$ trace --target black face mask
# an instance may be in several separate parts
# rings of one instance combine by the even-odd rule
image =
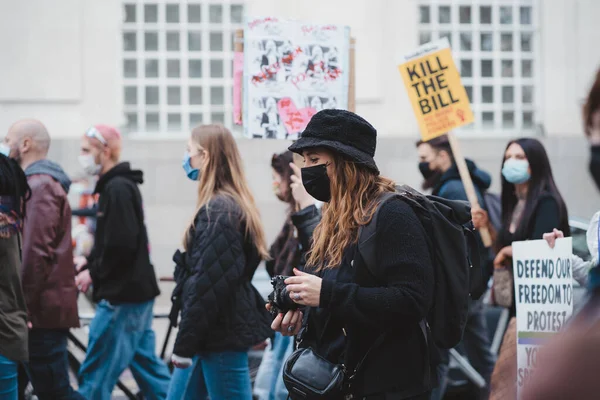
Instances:
[[[301,169],[302,182],[307,192],[315,199],[324,202],[329,202],[331,198],[330,180],[327,174],[327,164],[322,164],[311,167],[306,167]]]
[[[420,162],[419,165],[419,170],[423,176],[424,180],[422,184],[422,190],[428,190],[436,187],[442,175],[442,173],[436,170],[431,170],[429,166],[429,162]]]
[[[600,146],[596,145],[591,147],[591,157],[589,165],[589,170],[599,190],[600,190]]]
[[[418,167],[421,173],[425,180],[427,180],[431,178],[435,173],[435,171],[430,169],[430,163],[428,162],[420,162]]]

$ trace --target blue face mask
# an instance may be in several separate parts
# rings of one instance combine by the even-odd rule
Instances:
[[[7,157],[10,157],[11,148],[5,144],[4,143],[0,143],[0,154],[2,154]]]
[[[529,164],[527,160],[520,160],[511,158],[505,161],[502,170],[502,174],[506,180],[510,183],[515,184],[521,184],[526,182],[530,179]]]
[[[191,158],[189,152],[185,152],[184,159],[182,164],[184,171],[185,171],[188,178],[194,181],[198,181],[199,180],[200,172],[199,170],[192,167],[191,164]]]

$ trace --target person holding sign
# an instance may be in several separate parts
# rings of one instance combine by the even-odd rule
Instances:
[[[427,234],[420,220],[409,204],[397,198],[385,202],[378,211],[375,240],[377,267],[371,274],[359,255],[358,243],[359,229],[371,220],[384,194],[396,191],[395,182],[381,176],[374,159],[376,144],[376,129],[356,114],[343,110],[324,110],[314,115],[299,139],[289,149],[304,156],[305,166],[301,171],[303,184],[312,197],[325,202],[322,219],[315,231],[305,273],[294,269],[295,276],[286,280],[287,290],[293,302],[305,307],[306,318],[302,321],[302,311],[290,311],[274,320],[272,328],[284,335],[297,335],[301,330],[299,347],[316,355],[310,359],[320,359],[320,366],[327,364],[329,372],[344,365],[350,385],[332,398],[341,398],[350,394],[359,399],[429,399],[434,369],[431,364],[428,343],[432,335],[426,336],[421,323],[433,303],[434,287],[433,266],[427,242]],[[292,399],[297,398],[286,383]],[[328,378],[319,373],[320,382]]]
[[[530,138],[523,138],[509,142],[505,150],[502,172],[502,191],[501,195],[502,205],[503,226],[498,232],[494,229],[485,210],[476,207],[472,211],[475,228],[487,226],[495,240],[496,258],[494,262],[494,281],[493,294],[495,302],[510,309],[511,318],[498,359],[492,375],[490,399],[513,398],[516,394],[516,347],[514,340],[516,333],[516,311],[514,297],[514,283],[511,272],[512,258],[512,242],[528,240],[542,239],[543,234],[557,228],[570,235],[566,206],[555,183],[547,154],[543,146],[538,140]]]
[[[596,213],[592,219],[587,235],[588,247],[593,258],[592,263],[593,267],[588,275],[588,287],[589,299],[579,312],[572,318],[563,334],[557,336],[538,356],[540,366],[524,389],[522,400],[550,399],[596,399],[600,390],[600,382],[597,377],[600,366],[600,321],[599,317],[600,303],[600,268],[598,264],[599,253],[598,220],[600,213]],[[599,70],[584,107],[584,129],[590,144],[591,156],[589,170],[599,190],[600,188],[600,70]],[[548,232],[546,238],[550,243],[562,236],[560,231]]]
[[[556,228],[564,232],[566,236],[570,236],[567,208],[554,180],[548,156],[541,142],[532,138],[522,138],[510,142],[505,149],[502,173],[502,191],[501,196],[502,204],[503,226],[501,230],[497,232],[492,225],[485,210],[476,207],[472,211],[474,224],[476,228],[487,226],[495,240],[495,246],[497,250],[497,265],[503,265],[512,255],[510,247],[511,243],[515,241],[542,239],[544,233],[551,231]],[[515,310],[513,301],[509,301],[511,310],[513,317]]]
[[[425,179],[423,188],[431,187],[433,195],[451,200],[469,201],[461,179],[448,138],[444,135],[426,142],[418,141],[417,146],[420,161],[419,169]],[[478,271],[474,268],[471,281],[469,311],[468,318],[463,337],[463,343],[470,362],[477,371],[485,380],[488,385],[495,363],[495,358],[490,349],[491,348],[483,303],[479,298],[487,289],[487,284],[491,274]],[[480,205],[485,204],[483,194],[490,186],[491,178],[488,173],[480,169],[471,161],[466,160]],[[439,386],[432,392],[432,400],[442,399],[444,395],[449,367],[449,357],[447,351],[441,351],[442,361],[438,367]],[[485,248],[479,234],[477,234],[481,260],[484,265],[491,264],[491,255],[489,249]],[[481,398],[487,398],[488,390],[487,386],[481,390]]]
[[[464,184],[461,178],[447,134],[425,142],[421,140],[416,144],[419,157],[419,169],[424,178],[423,189],[432,189],[432,195],[451,200],[469,201]],[[476,164],[470,160],[465,160],[473,183],[476,195],[479,203],[485,208],[484,194],[489,188],[491,184],[491,176],[486,172],[478,168]],[[487,290],[487,284],[492,272],[478,270],[472,272],[470,292],[472,298],[479,299]],[[483,264],[491,264],[493,258],[490,252],[484,245],[479,234],[477,234],[481,260]]]

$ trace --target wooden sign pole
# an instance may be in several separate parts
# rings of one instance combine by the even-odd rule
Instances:
[[[459,141],[453,133],[448,133],[447,137],[453,153],[454,159],[460,175],[468,199],[471,204],[472,208],[480,207],[479,200],[476,193],[466,161],[461,150]],[[479,229],[479,230],[483,243],[486,248],[492,246],[492,238],[486,226]]]
[[[234,43],[234,51],[237,52],[243,52],[244,50],[244,43],[243,39],[244,37],[244,33],[243,29],[237,29],[235,30]]]
[[[348,98],[348,111],[355,112],[356,104],[356,90],[355,67],[355,49],[356,39],[352,36],[350,40],[349,53],[349,75]]]

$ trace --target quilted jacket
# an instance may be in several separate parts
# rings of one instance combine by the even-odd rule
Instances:
[[[181,319],[173,353],[183,357],[191,357],[203,351],[244,351],[273,335],[270,326],[272,318],[265,308],[265,301],[253,285],[251,281],[260,261],[260,257],[251,239],[245,235],[245,227],[240,206],[231,198],[225,195],[217,195],[197,213],[187,248],[187,253],[176,253],[175,258],[178,262],[175,275],[181,298]]]

